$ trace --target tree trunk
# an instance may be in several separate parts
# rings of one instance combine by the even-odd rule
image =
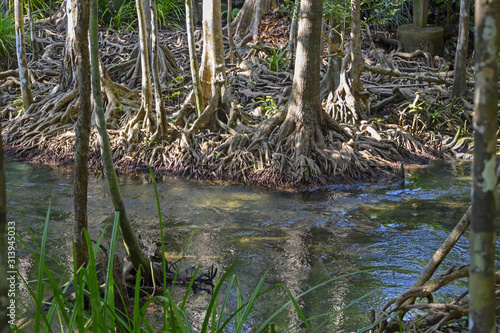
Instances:
[[[91,106],[91,88],[89,42],[88,34],[89,32],[90,4],[90,0],[78,0],[77,11],[78,24],[75,31],[76,43],[75,47],[78,70],[79,90],[80,102],[78,110],[78,119],[75,128],[75,149],[74,156],[75,160],[74,179],[74,203],[75,225],[74,239],[77,268],[85,265],[88,261],[88,253],[87,244],[84,235],[83,230],[88,228],[87,206],[88,190],[88,167],[89,145],[91,118],[92,111]]]
[[[352,91],[355,97],[360,97],[360,93],[363,89],[361,81],[361,75],[363,71],[364,66],[364,62],[361,47],[361,32],[360,9],[360,0],[351,0],[351,51],[352,73],[351,77]]]
[[[466,79],[466,63],[468,51],[469,31],[469,24],[470,0],[460,0],[460,11],[459,30],[457,46],[455,57],[455,63],[453,84],[451,93],[452,97],[463,97],[468,90]]]
[[[104,115],[101,92],[98,47],[98,32],[97,19],[98,17],[96,0],[92,0],[92,5],[90,31],[91,59],[93,100],[96,111],[97,121],[97,127],[99,134],[99,141],[108,188],[112,199],[114,209],[119,212],[120,224],[120,229],[128,255],[133,266],[137,271],[140,267],[145,277],[152,278],[149,259],[145,256],[139,245],[138,240],[131,226],[121,195],[111,153]]]
[[[217,95],[216,90],[220,90],[220,84],[225,86],[226,80],[226,72],[224,54],[221,15],[221,0],[209,0],[203,2],[203,38],[204,44],[201,62],[200,75],[202,92],[204,105],[208,105],[212,97]]]
[[[29,18],[31,34],[31,38],[33,53],[33,61],[38,61],[39,56],[38,49],[37,40],[36,42],[34,23],[32,15],[32,9],[31,0],[27,0],[28,18]]]
[[[476,61],[474,118],[474,156],[472,206],[472,217],[470,239],[470,256],[471,260],[469,284],[470,296],[469,331],[475,333],[496,332],[495,293],[496,191],[497,180],[496,175],[497,158],[496,158],[498,95],[498,57],[500,41],[500,0],[490,2],[476,1],[475,16],[475,39]]]
[[[33,98],[31,88],[30,86],[31,84],[28,74],[28,66],[26,58],[26,53],[25,38],[24,27],[23,4],[23,0],[15,0],[14,8],[15,10],[15,23],[16,45],[17,57],[18,61],[19,75],[21,91],[23,102],[24,110],[28,110],[29,106],[33,103]]]
[[[299,4],[300,0],[295,0],[294,3],[294,7],[290,29],[289,43],[287,52],[288,52],[290,60],[291,59],[293,59],[295,55],[296,50],[297,38],[298,16]]]
[[[66,4],[66,15],[64,16],[67,23],[67,28],[63,62],[62,63],[62,67],[59,78],[58,92],[64,93],[71,90],[78,90],[77,69],[75,44],[76,42],[77,10],[77,0],[65,0]]]
[[[228,0],[227,3],[227,32],[229,43],[229,63],[232,64],[234,63],[234,56],[235,46],[232,31],[231,25],[232,21],[232,0]]]
[[[289,103],[287,116],[280,130],[279,137],[284,138],[290,137],[295,139],[294,159],[297,161],[302,156],[308,156],[312,145],[322,145],[323,140],[320,127],[322,106],[319,93],[320,89],[320,54],[322,50],[321,30],[322,14],[322,1],[312,0],[301,0],[300,16],[298,31],[297,48],[291,98]],[[307,169],[302,167],[301,173],[306,176]]]
[[[244,45],[250,41],[256,41],[258,37],[258,29],[261,19],[271,8],[272,0],[246,0],[244,4],[232,24],[232,28],[234,28],[234,35],[236,38],[240,38],[239,46]]]
[[[202,94],[200,78],[198,72],[199,70],[195,44],[194,33],[193,5],[192,0],[185,0],[186,14],[186,28],[187,32],[189,53],[190,61],[190,66],[193,85],[194,98],[196,107],[197,115],[200,116],[204,109],[203,94]]]
[[[328,57],[328,67],[324,77],[321,82],[321,100],[327,97],[330,92],[334,92],[338,87],[340,83],[340,74],[342,59],[340,55]],[[342,35],[336,29],[343,29],[342,25],[332,14],[329,20],[330,25],[329,39],[332,43],[337,49],[342,49]]]
[[[143,4],[143,0],[136,0],[136,5],[138,17],[141,64],[142,84],[141,108],[137,117],[135,118],[138,120],[144,120],[143,124],[143,128],[146,128],[147,132],[151,134],[152,106],[152,98],[151,79],[149,63],[149,46],[145,12]]]
[[[168,124],[166,118],[166,113],[163,101],[160,76],[159,71],[159,54],[158,31],[158,24],[157,13],[156,0],[150,0],[150,13],[152,30],[151,31],[151,60],[153,76],[155,100],[155,104],[157,120],[157,127],[155,136],[155,140],[160,141],[161,139],[166,137]]]
[[[6,272],[13,271],[16,267],[8,267],[7,260],[7,245],[6,240],[8,239],[6,233],[7,228],[6,207],[6,191],[5,184],[4,161],[4,155],[2,141],[2,137],[0,134],[0,269],[3,273],[0,279],[0,333],[6,333],[11,332],[9,321],[13,318],[8,316],[10,303],[8,295],[9,283]]]

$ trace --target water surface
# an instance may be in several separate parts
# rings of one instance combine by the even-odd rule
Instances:
[[[411,287],[419,273],[468,207],[470,198],[470,163],[438,163],[432,166],[410,168],[404,187],[379,184],[348,186],[331,186],[305,192],[293,193],[246,186],[226,186],[175,179],[159,182],[158,188],[167,243],[166,248],[169,259],[177,258],[185,246],[192,231],[197,229],[187,251],[185,266],[196,265],[207,267],[213,264],[222,272],[238,260],[235,272],[239,279],[244,296],[249,297],[261,277],[268,271],[265,288],[284,282],[295,296],[324,281],[343,274],[370,269],[374,270],[340,279],[320,288],[299,302],[308,316],[340,310],[353,300],[372,292],[366,299],[331,318],[324,332],[356,330],[368,323],[367,314],[370,309],[379,309],[388,300]],[[51,267],[64,275],[71,275],[71,241],[73,232],[72,171],[35,166],[8,161],[6,165],[8,208],[8,221],[16,221],[21,237],[28,239],[28,225],[37,240],[41,237],[45,217],[50,203],[49,255]],[[147,176],[133,177],[120,177],[122,194],[135,229],[144,238],[159,239],[159,223],[153,186]],[[113,210],[104,179],[90,178],[89,216],[90,234],[95,240],[113,220]],[[287,300],[285,292],[279,292],[262,296],[246,328],[250,332]],[[466,239],[462,239],[446,259],[443,270],[454,264],[465,264],[468,260],[468,247]],[[35,279],[36,266],[26,250],[19,249],[19,271],[28,279]],[[202,305],[207,304],[207,296],[198,293],[191,300],[193,318],[202,317]],[[292,326],[301,320],[290,310],[275,320],[280,328]],[[437,298],[444,301],[463,290],[466,282],[458,282],[446,288]],[[229,306],[234,310],[237,305],[234,299]],[[19,296],[28,299],[24,288]]]

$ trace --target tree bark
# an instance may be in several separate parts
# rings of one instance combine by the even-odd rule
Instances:
[[[201,89],[201,85],[200,78],[198,72],[199,70],[195,44],[194,33],[193,3],[192,0],[185,0],[186,14],[186,28],[187,32],[189,53],[190,61],[190,66],[192,79],[195,104],[197,115],[200,116],[204,109],[203,94]]]
[[[469,282],[470,298],[469,331],[475,333],[496,332],[495,295],[495,274],[496,188],[497,182],[496,171],[496,142],[498,99],[498,57],[500,41],[500,1],[496,0],[488,2],[477,0],[475,11],[475,40],[476,62],[474,121],[474,156],[472,206],[472,217],[470,239],[470,256],[471,260]]]
[[[18,61],[19,75],[21,91],[23,102],[24,110],[28,110],[29,106],[33,103],[33,98],[31,89],[30,85],[32,85],[28,76],[28,66],[26,56],[26,51],[25,38],[24,27],[23,4],[23,0],[15,0],[14,8],[15,14],[15,23],[16,45],[17,57]]]
[[[114,209],[119,212],[120,224],[120,229],[125,245],[127,252],[132,264],[137,271],[140,267],[145,277],[152,279],[149,259],[145,256],[139,245],[138,240],[133,230],[124,204],[121,195],[111,153],[104,115],[101,90],[100,79],[98,44],[97,7],[96,0],[92,0],[90,28],[91,61],[93,98],[96,111],[97,123],[97,127],[99,134],[99,141],[105,174]]]
[[[210,0],[203,2],[203,38],[204,44],[201,63],[200,72],[201,87],[204,105],[208,105],[212,97],[217,95],[216,90],[220,89],[220,84],[225,85],[226,79],[226,72],[224,54],[221,15],[221,0]]]
[[[143,0],[136,0],[136,5],[138,17],[141,64],[142,84],[141,108],[139,114],[145,113],[143,127],[149,132],[151,132],[152,106],[152,100],[151,77],[149,63],[149,40]]]
[[[153,76],[155,100],[155,104],[157,120],[157,126],[156,133],[154,137],[158,140],[166,137],[168,124],[167,124],[165,107],[164,107],[162,95],[161,83],[159,71],[159,54],[158,31],[158,24],[157,13],[156,0],[150,0],[149,7],[150,5],[151,28],[151,60]]]
[[[469,22],[470,0],[460,0],[460,11],[459,30],[457,46],[455,57],[455,64],[453,84],[451,93],[452,97],[463,97],[468,90],[466,79],[466,63],[468,51],[469,33]]]
[[[35,31],[34,22],[32,15],[32,9],[31,0],[27,0],[28,18],[29,18],[31,34],[31,38],[33,53],[33,61],[38,61],[39,55],[38,51],[38,47],[35,35]]]
[[[74,181],[74,206],[75,222],[74,239],[77,268],[85,265],[88,261],[88,253],[87,244],[83,232],[88,226],[87,206],[88,190],[88,166],[89,144],[91,120],[92,109],[91,108],[91,83],[89,41],[88,35],[89,31],[90,5],[90,0],[79,0],[77,7],[77,16],[79,24],[76,27],[76,59],[78,64],[79,100],[78,119],[76,123],[75,134],[75,150],[74,154],[75,158]]]
[[[360,0],[351,0],[351,44],[352,80],[352,91],[355,97],[360,97],[360,93],[363,89],[361,81],[361,75],[363,71],[364,62],[361,47],[361,31],[360,8]]]
[[[66,10],[65,20],[67,21],[66,38],[64,52],[64,56],[61,71],[59,77],[58,92],[65,93],[71,90],[78,90],[77,69],[75,45],[76,41],[77,12],[77,5],[76,1],[69,0],[65,0]]]
[[[299,3],[300,0],[295,0],[294,3],[294,7],[290,29],[289,43],[287,52],[291,60],[292,59],[293,59],[295,55],[296,50],[297,38],[298,16],[298,11],[300,6]]]
[[[239,46],[244,45],[250,41],[256,41],[258,37],[258,29],[261,19],[270,8],[273,0],[246,0],[244,4],[232,24],[232,28],[234,29],[234,36],[240,39]]]
[[[312,145],[322,145],[324,140],[322,136],[320,127],[322,106],[319,93],[320,89],[320,54],[322,50],[321,30],[322,22],[322,1],[312,0],[302,0],[300,6],[300,17],[298,29],[297,48],[291,98],[288,107],[288,112],[285,121],[281,127],[279,137],[285,138],[296,132],[294,159],[297,160],[302,156],[308,156]]]
[[[340,53],[336,56],[328,58],[328,67],[326,72],[321,82],[321,100],[327,97],[330,92],[334,92],[338,87],[340,83],[340,74],[342,59]],[[342,38],[341,34],[336,29],[343,29],[339,21],[332,14],[329,19],[330,27],[329,35],[328,37],[332,44],[338,49],[342,49]]]

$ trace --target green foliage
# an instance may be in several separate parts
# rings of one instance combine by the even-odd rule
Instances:
[[[362,0],[361,3],[364,19],[364,23],[370,25],[384,25],[389,24],[400,25],[412,23],[412,15],[410,12],[411,5],[408,0],[379,0],[375,2],[368,0]]]
[[[185,11],[184,0],[157,0],[157,6],[158,20],[160,25],[167,26],[171,25],[175,26],[179,26],[179,23],[184,20],[185,15]]]
[[[15,36],[15,25],[14,18],[12,13],[8,12],[3,18],[0,14],[0,60],[4,58],[8,58],[15,54],[15,47],[16,43]]]
[[[279,109],[276,104],[272,96],[266,96],[265,98],[261,97],[255,98],[257,99],[252,99],[253,105],[257,105],[261,107],[265,113],[265,116],[268,118],[275,114],[275,113],[279,111]]]
[[[123,26],[130,30],[133,30],[132,26],[135,26],[138,20],[136,7],[134,1],[129,1],[123,3],[118,9],[115,14],[111,16],[109,23],[110,27],[120,28]],[[109,11],[109,8],[105,9]]]
[[[269,67],[270,67],[270,70],[276,72],[277,75],[278,73],[280,68],[285,69],[289,66],[290,62],[287,56],[287,50],[283,48],[284,49],[282,49],[277,46],[275,46],[272,51]]]
[[[460,104],[456,104],[452,101],[443,101],[439,100],[435,101],[421,100],[410,104],[400,114],[400,119],[399,124],[403,126],[410,125],[412,133],[421,133],[427,130],[434,130],[441,131],[446,133],[453,134],[463,128],[462,133],[466,136],[472,133],[470,127],[472,123],[471,113],[465,109]]]

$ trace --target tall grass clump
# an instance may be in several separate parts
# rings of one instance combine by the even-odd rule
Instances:
[[[0,61],[10,57],[15,53],[15,47],[16,43],[15,36],[15,24],[13,15],[10,11],[4,16],[0,16]]]
[[[113,274],[115,252],[119,236],[119,212],[115,214],[105,274],[99,274],[100,267],[96,262],[96,251],[101,245],[105,232],[102,233],[96,244],[92,244],[87,232],[85,235],[89,251],[89,262],[86,267],[73,267],[73,278],[62,286],[57,283],[46,263],[47,251],[46,247],[49,227],[50,211],[49,205],[42,236],[41,246],[37,247],[33,234],[29,232],[35,245],[34,249],[18,237],[21,243],[39,264],[38,278],[33,288],[21,277],[35,303],[34,316],[30,330],[37,332],[51,332],[53,325],[57,325],[62,332],[78,330],[78,332],[108,332],[117,330],[121,332],[151,332],[160,331],[176,333],[191,333],[240,332],[247,331],[249,326],[253,327],[252,332],[274,332],[278,329],[282,332],[298,328],[306,328],[310,332],[324,331],[325,327],[333,317],[357,302],[371,295],[373,292],[352,301],[341,310],[307,317],[298,304],[298,300],[331,282],[351,275],[371,271],[368,270],[346,274],[332,278],[294,297],[284,283],[264,289],[264,283],[269,270],[265,272],[249,297],[245,299],[242,292],[239,279],[233,272],[236,262],[218,277],[200,322],[199,316],[192,320],[186,307],[197,275],[197,268],[183,295],[177,300],[173,295],[173,285],[168,289],[165,269],[162,281],[163,291],[160,295],[150,295],[141,289],[141,270],[137,272],[135,283],[134,300],[128,307],[134,313],[124,313],[120,308],[127,308],[126,299],[117,286],[117,278]],[[253,315],[257,299],[274,290],[280,290],[290,299],[256,325]],[[277,327],[275,321],[278,315],[288,308],[294,310],[300,318],[300,322],[290,327]],[[163,322],[152,324],[144,315],[153,301],[163,308]],[[160,224],[160,234],[163,254],[165,253],[164,238],[159,197],[154,176],[153,181]],[[44,285],[47,280],[53,297],[43,300]],[[228,308],[228,304],[237,304],[234,310]],[[16,327],[15,331],[23,331],[26,327]],[[195,229],[183,252],[184,256]],[[165,268],[165,258],[161,259]],[[144,297],[148,300],[140,304]]]
[[[185,9],[184,0],[157,0],[157,6],[158,20],[160,25],[165,26],[171,26],[169,25],[178,26],[184,19],[185,13]]]

